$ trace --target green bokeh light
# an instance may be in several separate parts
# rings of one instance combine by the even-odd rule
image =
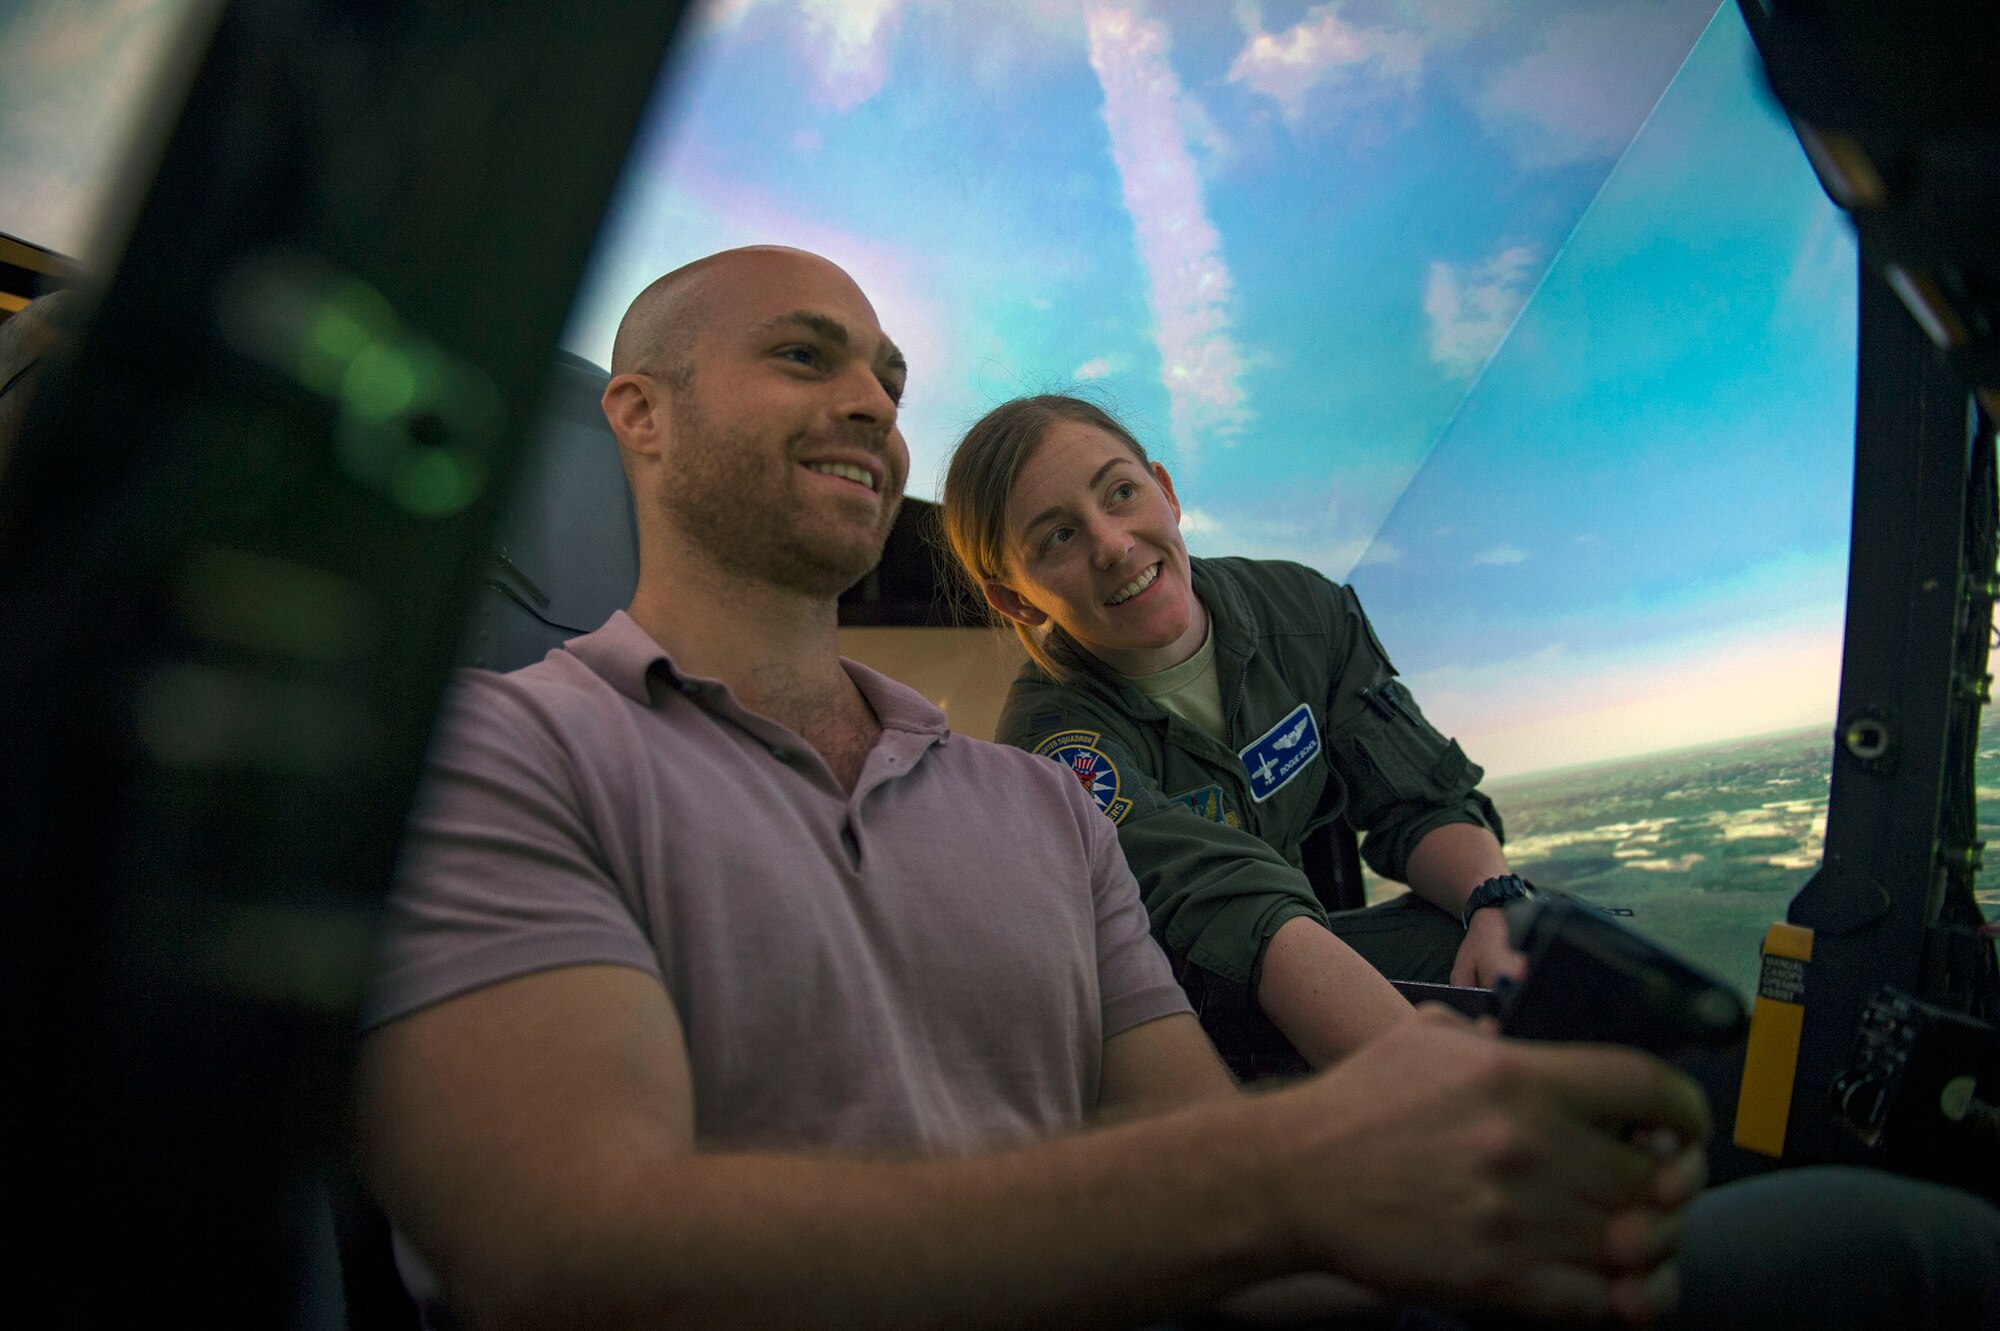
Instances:
[[[340,385],[356,359],[396,335],[396,319],[386,299],[369,284],[349,280],[327,294],[309,320],[298,353],[296,369],[300,378],[321,392],[331,392]]]
[[[413,358],[402,347],[374,341],[353,357],[341,381],[340,389],[344,408],[370,423],[387,422],[408,410],[418,394],[418,372]]]
[[[390,486],[391,496],[408,510],[429,517],[443,517],[461,511],[475,499],[483,487],[483,469],[472,459],[441,449],[417,449],[407,454],[395,469]]]

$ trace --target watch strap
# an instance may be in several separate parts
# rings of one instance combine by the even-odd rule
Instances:
[[[1514,900],[1533,896],[1533,886],[1518,875],[1510,873],[1489,878],[1477,885],[1467,899],[1461,914],[1462,927],[1468,928],[1472,915],[1479,910]]]

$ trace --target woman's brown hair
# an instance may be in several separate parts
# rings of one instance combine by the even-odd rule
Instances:
[[[940,502],[940,519],[946,537],[976,604],[985,605],[982,583],[1007,580],[1005,520],[1008,502],[1021,470],[1054,426],[1068,421],[1100,429],[1123,442],[1143,465],[1150,463],[1146,451],[1129,430],[1102,407],[1081,398],[1058,394],[1044,394],[1012,400],[988,412],[965,434],[950,459]],[[1060,632],[1053,624],[1040,631],[1009,620],[1031,658],[1054,678],[1061,678],[1068,672],[1051,654],[1045,635]]]

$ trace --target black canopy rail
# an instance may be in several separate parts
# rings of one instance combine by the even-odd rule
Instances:
[[[1987,1152],[1928,1107],[1922,1147],[1913,1131],[1857,1134],[1853,1100],[1836,1114],[1829,1089],[1862,1087],[1878,1128],[1895,1117],[1881,1099],[1904,1084],[1852,1076],[1858,1028],[1874,1032],[1874,1049],[1930,1047],[1908,1023],[1928,1004],[1957,1029],[1990,1032],[2000,1005],[2000,966],[1974,890],[1985,852],[1978,828],[1976,768],[1981,711],[1990,697],[1996,565],[1995,421],[2000,415],[2000,88],[1992,73],[1985,0],[1738,0],[1775,92],[1829,196],[1853,218],[1861,255],[1854,509],[1846,625],[1823,865],[1794,898],[1787,918],[1815,932],[1786,1161],[1859,1159],[1941,1174],[1961,1146]],[[1968,1062],[1960,1090],[1994,1098],[1991,1041],[1954,1045]]]

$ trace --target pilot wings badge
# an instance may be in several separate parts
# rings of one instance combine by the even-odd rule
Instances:
[[[1252,799],[1260,804],[1303,772],[1321,750],[1321,738],[1309,705],[1302,703],[1238,754],[1248,776]]]

